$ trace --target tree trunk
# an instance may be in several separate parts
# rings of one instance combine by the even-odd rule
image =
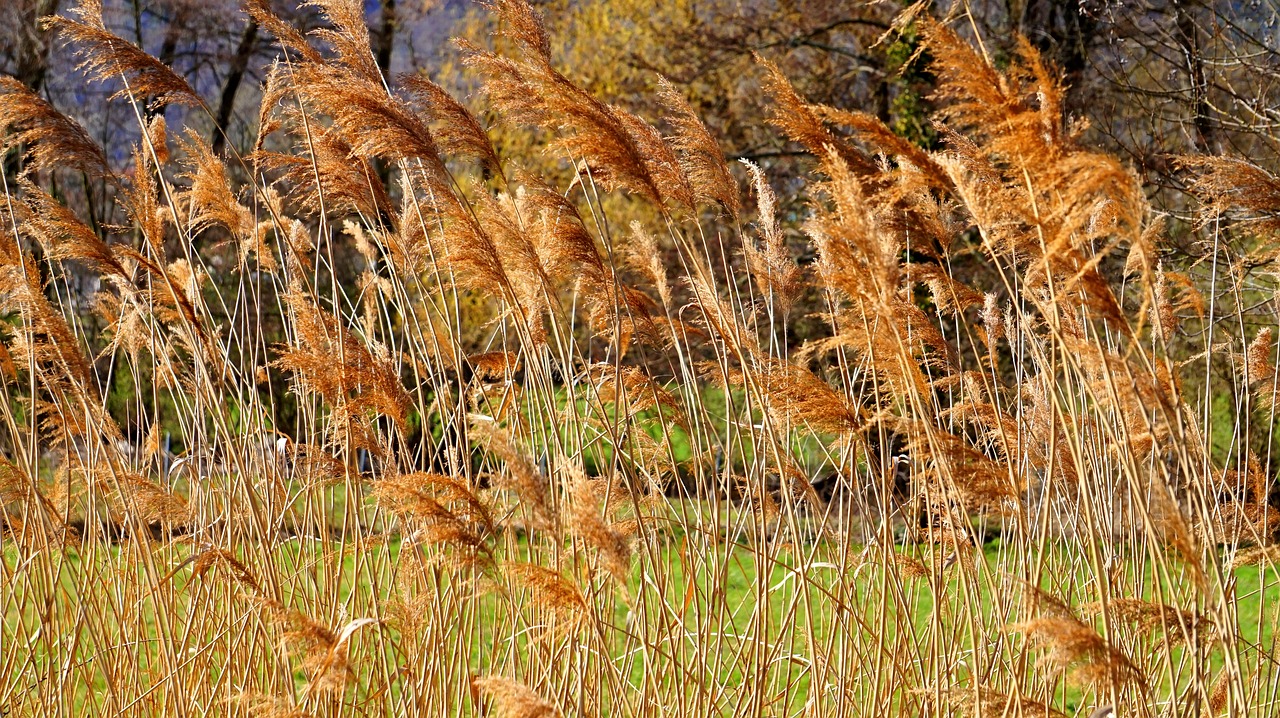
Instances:
[[[24,12],[22,16],[23,27],[16,29],[16,41],[14,50],[15,68],[15,78],[39,95],[48,74],[49,35],[47,31],[38,29],[38,18],[57,13],[60,0],[35,0],[27,5],[28,12]],[[13,180],[20,170],[20,151],[15,149],[3,154],[3,171],[6,178]]]
[[[1177,31],[1175,35],[1181,52],[1186,60],[1186,67],[1190,84],[1192,121],[1194,133],[1192,138],[1196,148],[1200,153],[1215,154],[1214,130],[1211,119],[1207,93],[1207,84],[1204,66],[1204,57],[1200,46],[1197,23],[1186,3],[1182,2],[1175,2]]]
[[[250,59],[256,50],[259,27],[256,21],[251,18],[242,36],[239,44],[229,66],[229,72],[221,94],[215,120],[216,125],[212,141],[212,149],[215,155],[221,155],[227,140],[227,135],[235,101]]]
[[[16,51],[16,76],[22,83],[38,94],[44,83],[48,70],[49,37],[47,31],[38,29],[38,18],[54,14],[58,11],[60,0],[36,0],[29,5],[31,12],[23,15],[24,26],[17,34],[18,39]]]
[[[396,26],[396,0],[382,0],[380,26],[376,40],[375,58],[379,68],[389,84],[391,80],[391,62],[394,46],[394,38]],[[391,174],[391,163],[378,159],[373,163],[379,179],[385,187],[390,184]]]
[[[377,40],[376,61],[384,76],[390,79],[390,67],[394,44],[394,36],[397,22],[396,15],[396,0],[383,0],[382,5],[379,31]]]

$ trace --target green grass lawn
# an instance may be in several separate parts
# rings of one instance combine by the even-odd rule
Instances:
[[[677,673],[663,671],[664,685],[648,685],[653,660],[688,666],[727,714],[735,710],[735,696],[751,683],[756,666],[767,665],[770,691],[778,697],[771,714],[792,715],[813,695],[814,661],[834,645],[858,646],[856,676],[900,676],[894,655],[926,656],[950,645],[963,647],[956,655],[986,655],[989,641],[1003,641],[1013,619],[1003,577],[1016,573],[1008,555],[992,545],[970,567],[913,579],[883,568],[883,561],[853,559],[863,548],[813,544],[771,550],[768,565],[746,545],[729,542],[700,544],[683,537],[658,539],[652,552],[638,551],[625,592],[603,577],[578,576],[598,619],[598,639],[545,632],[548,615],[528,591],[500,589],[494,576],[432,568],[433,610],[450,619],[438,634],[468,648],[468,672],[479,675],[501,670],[560,644],[600,639],[635,690],[678,691],[695,688],[670,685]],[[163,624],[183,650],[235,654],[232,631],[262,628],[243,592],[211,574],[197,579],[182,562],[193,550],[181,543],[152,551],[152,564],[164,580],[158,595],[148,590],[148,570],[136,545],[95,550],[90,564],[75,548],[42,562],[9,545],[4,548],[4,646],[29,647],[1,679],[20,700],[18,685],[77,666],[80,681],[64,688],[91,705],[115,688],[109,664],[126,651],[140,672],[160,671],[159,632]],[[336,628],[357,615],[387,620],[379,641],[366,634],[353,644],[353,662],[374,661],[380,649],[399,662],[408,641],[392,607],[414,596],[404,577],[417,562],[418,550],[393,541],[356,552],[336,553],[333,546],[294,539],[258,556],[256,570],[273,572],[280,601]],[[1231,572],[1241,663],[1263,666],[1274,657],[1280,579],[1274,569],[1245,566]],[[1178,664],[1186,649],[1175,649],[1170,667],[1150,657],[1153,637],[1121,632],[1115,640],[1167,690],[1188,680],[1191,663]],[[1045,588],[1068,586],[1057,594],[1078,608],[1095,599],[1090,572],[1065,550],[1045,561],[1048,566],[1076,566],[1079,574],[1046,576]],[[925,687],[940,677],[963,684],[977,678],[971,666],[939,666],[915,657],[905,677]],[[1092,704],[1090,695],[1067,678],[1056,691],[1058,707],[1071,714]],[[508,538],[505,555],[520,560],[547,555],[546,547]],[[241,681],[244,672],[213,667],[209,681]],[[923,547],[898,547],[894,552],[912,554],[926,566],[932,561]],[[31,570],[56,571],[56,583],[42,582]],[[294,683],[299,691],[308,679],[294,664]],[[1123,570],[1139,576],[1151,569],[1135,562]],[[851,680],[851,700],[870,688]],[[1164,587],[1172,596],[1186,595],[1185,587]],[[1212,658],[1215,671],[1224,661],[1219,649]],[[355,689],[367,693],[380,689],[370,682]]]

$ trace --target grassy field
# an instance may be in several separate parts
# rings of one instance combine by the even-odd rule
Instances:
[[[767,715],[796,715],[834,690],[859,692],[876,672],[859,667],[817,689],[810,661],[851,631],[882,653],[859,656],[857,662],[896,661],[895,649],[923,656],[941,644],[961,660],[950,679],[971,682],[978,667],[962,663],[977,656],[973,637],[998,635],[1017,619],[1003,593],[1018,590],[1008,579],[1018,571],[1017,559],[996,543],[944,569],[933,546],[896,546],[886,564],[882,548],[817,544],[781,547],[763,562],[749,546],[725,542],[699,547],[685,535],[654,541],[655,555],[639,559],[624,590],[613,593],[605,585],[590,599],[604,610],[589,627],[543,607],[535,589],[500,585],[485,573],[455,574],[437,570],[420,592],[405,590],[404,570],[421,560],[422,547],[394,540],[357,551],[292,539],[270,553],[283,605],[331,605],[337,620],[362,615],[379,621],[353,642],[351,661],[402,664],[413,659],[406,651],[422,621],[447,620],[430,633],[472,675],[497,674],[582,650],[599,650],[588,634],[608,631],[607,658],[632,693],[705,691],[715,713],[733,714],[754,666],[768,665]],[[33,565],[10,546],[4,551],[4,637],[9,653],[10,685],[28,685],[8,698],[10,711],[33,711],[39,677],[82,666],[89,681],[60,687],[59,692],[76,705],[102,710],[110,706],[122,674],[108,666],[125,661],[142,675],[159,676],[161,629],[182,637],[182,656],[207,665],[209,685],[224,687],[228,701],[244,675],[216,659],[235,654],[238,634],[270,619],[243,589],[222,576],[192,572],[193,546],[179,543],[166,546],[123,545],[85,555],[70,549],[48,568],[57,577],[32,577]],[[1228,574],[1240,658],[1275,656],[1280,578],[1275,569],[1245,565]],[[1059,547],[1029,560],[1043,560],[1050,580],[1041,586],[1074,606],[1085,606],[1096,592],[1086,558]],[[95,581],[147,586],[149,569],[138,561],[137,551],[149,551],[155,570],[164,572],[160,590],[173,594],[168,625],[158,627],[155,599],[121,589],[96,620],[85,621],[80,596],[98,590]],[[687,685],[652,685],[645,665],[687,651],[708,659]],[[1194,681],[1181,648],[1171,653],[1169,666],[1152,659],[1146,666],[1167,691]],[[1053,692],[1055,708],[1071,714],[1100,700],[1077,681],[1063,680]],[[1117,628],[1116,639],[1140,657],[1167,627],[1152,631]],[[899,668],[917,681],[910,690],[925,693],[935,667],[925,661]],[[357,706],[395,688],[361,681],[350,698]],[[1154,573],[1151,563],[1130,560],[1115,569],[1130,579]],[[305,694],[311,677],[303,668],[283,665],[296,691]],[[1152,583],[1139,598],[1165,602],[1178,588]],[[518,539],[508,549],[522,561],[540,553]],[[39,634],[61,628],[67,631],[48,651]],[[750,649],[766,652],[760,663],[743,658]],[[1209,669],[1220,671],[1225,656],[1214,655]],[[205,601],[209,592],[225,596],[213,607]],[[222,614],[209,631],[209,610]],[[426,610],[431,618],[407,613]]]

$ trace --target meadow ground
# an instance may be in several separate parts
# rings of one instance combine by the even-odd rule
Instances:
[[[891,662],[895,644],[914,654],[941,639],[956,657],[973,656],[974,621],[981,636],[997,635],[1017,617],[994,594],[1017,589],[1007,579],[1019,571],[1018,560],[997,538],[968,564],[950,563],[934,546],[894,546],[891,561],[906,570],[890,572],[878,569],[877,545],[838,547],[825,541],[767,551],[770,570],[760,571],[759,551],[723,539],[692,553],[689,536],[672,534],[656,541],[660,578],[643,559],[631,572],[623,598],[604,600],[611,609],[601,621],[604,631],[635,634],[637,621],[649,623],[646,658],[637,661],[635,641],[612,640],[610,658],[634,692],[646,688],[645,660],[663,660],[662,640],[702,647],[707,662],[689,680],[710,694],[717,713],[732,714],[750,664],[740,659],[747,643],[773,653],[767,662],[805,665],[815,653],[805,646],[826,646],[840,631],[858,631]],[[118,672],[106,666],[125,651],[140,671],[163,664],[155,618],[145,606],[124,607],[116,584],[145,584],[149,578],[136,553],[148,549],[156,568],[165,572],[160,585],[175,596],[166,630],[181,637],[186,656],[231,656],[237,643],[230,634],[257,620],[253,604],[229,595],[225,606],[200,605],[209,578],[192,573],[195,546],[178,542],[163,546],[128,543],[85,555],[71,548],[41,569],[56,572],[57,582],[31,579],[32,564],[10,545],[3,552],[4,644],[10,648],[11,685],[22,686],[22,676],[76,675],[76,683],[60,689],[75,705],[102,710]],[[438,573],[426,599],[402,593],[404,569],[417,561],[404,555],[423,550],[397,539],[359,549],[296,538],[278,543],[268,555],[285,605],[332,606],[340,624],[374,606],[400,606],[435,611],[448,622],[433,650],[466,654],[460,661],[470,675],[499,674],[555,644],[552,653],[588,646],[583,626],[557,627],[557,615],[536,610],[537,596],[509,595],[482,575],[446,578]],[[1275,656],[1280,604],[1280,574],[1274,566],[1243,565],[1228,574],[1242,658]],[[867,692],[881,666],[860,676],[855,672],[816,692],[811,671],[780,671],[770,676],[768,715],[802,715],[806,703],[829,691]],[[1088,557],[1059,544],[1028,560],[1044,562],[1045,588],[1071,606],[1087,606],[1096,594]],[[382,623],[352,651],[363,661],[407,662],[400,634],[415,625],[402,613],[373,617]],[[1096,705],[1101,698],[1073,681],[1061,681],[1051,706],[1070,715]],[[207,681],[228,691],[223,699],[234,703],[236,694],[226,679],[245,676],[209,659]],[[1149,562],[1130,559],[1110,569],[1131,577],[1159,573]],[[1173,665],[1160,680],[1185,684],[1194,677],[1175,649]],[[311,676],[286,662],[273,668],[291,674],[293,689],[305,695]],[[226,610],[221,632],[195,626],[200,612]],[[355,706],[390,687],[360,681],[350,698]],[[514,560],[527,560],[537,553],[520,537],[508,546]],[[1141,599],[1158,602],[1179,590],[1151,584]],[[69,633],[53,645],[32,639],[63,624]],[[11,711],[30,707],[20,689],[6,699]],[[905,668],[927,682],[927,665]],[[964,680],[974,666],[961,667],[952,680]],[[83,621],[86,610],[99,613],[98,620]],[[1215,656],[1211,670],[1220,670],[1224,656]],[[842,576],[839,565],[854,567]]]
[[[752,67],[769,126],[805,164],[804,175],[775,178],[757,162],[731,162],[676,83],[653,77],[651,117],[607,103],[573,81],[536,9],[524,0],[491,0],[491,35],[453,45],[473,93],[457,98],[423,74],[392,76],[378,60],[361,0],[301,2],[295,27],[266,0],[244,0],[254,30],[275,39],[251,133],[232,139],[188,78],[118,34],[124,24],[93,0],[40,23],[81,61],[66,83],[115,88],[109,104],[131,123],[126,147],[110,147],[17,78],[0,77],[0,145],[6,157],[0,227],[0,715],[129,716],[636,718],[927,716],[1214,718],[1280,713],[1277,454],[1280,177],[1235,156],[1178,157],[1188,207],[1176,215],[1155,210],[1146,176],[1092,144],[1067,105],[1062,77],[1024,37],[990,52],[972,17],[933,17],[926,2],[890,14],[879,31],[928,69],[931,135],[900,136],[880,116],[810,103],[762,51]]]

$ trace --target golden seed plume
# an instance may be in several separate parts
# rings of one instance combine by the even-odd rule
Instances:
[[[495,676],[473,678],[472,685],[477,692],[491,701],[495,715],[499,718],[559,718],[563,715],[556,707],[525,685],[509,679]]]
[[[729,169],[719,144],[679,90],[664,77],[658,76],[658,100],[666,111],[665,119],[676,131],[670,142],[678,155],[680,166],[698,202],[715,202],[731,217],[736,217],[740,209],[739,189]]]
[[[483,90],[497,108],[512,121],[542,127],[558,136],[551,148],[562,151],[572,162],[585,161],[589,177],[608,190],[624,188],[644,196],[659,206],[688,207],[693,193],[671,147],[647,122],[625,111],[610,107],[568,80],[550,62],[549,43],[537,13],[525,0],[502,0],[488,5],[505,25],[505,34],[516,41],[521,51],[520,59],[507,58],[464,41],[457,41],[465,56],[465,64],[485,75]]]
[[[292,87],[310,108],[332,119],[333,125],[352,155],[368,158],[376,157],[391,161],[418,159],[437,166],[440,162],[436,145],[429,127],[398,98],[388,93],[381,82],[323,65],[306,64],[294,69],[292,75]],[[432,171],[443,172],[443,168],[435,167]]]
[[[1280,219],[1276,216],[1280,207],[1280,178],[1246,159],[1235,157],[1186,156],[1178,158],[1178,164],[1191,173],[1191,189],[1202,202],[1201,215],[1203,221],[1210,221],[1225,214],[1238,220],[1254,225],[1267,232],[1280,231]]]
[[[224,165],[214,154],[204,139],[189,128],[180,146],[186,155],[184,165],[189,169],[179,176],[190,181],[190,187],[183,196],[188,210],[188,231],[194,235],[216,225],[225,228],[239,246],[239,256],[242,262],[251,254],[256,254],[263,269],[274,272],[277,268],[274,256],[266,244],[264,234],[271,226],[270,222],[257,223],[251,210],[241,203],[233,190]]]
[[[383,478],[374,484],[374,493],[380,506],[384,507],[412,527],[420,539],[452,550],[455,559],[461,559],[469,563],[489,559],[490,551],[484,540],[495,532],[495,523],[488,507],[464,481],[435,474],[415,473]]]
[[[588,604],[580,589],[573,581],[556,571],[534,564],[509,562],[504,567],[505,572],[512,582],[530,590],[530,604],[548,610],[559,621],[566,622],[570,631],[588,616]]]
[[[309,62],[318,64],[323,62],[323,58],[319,52],[309,44],[304,35],[291,25],[276,15],[272,9],[270,0],[240,0],[245,12],[257,23],[280,42],[282,46],[297,53],[299,57]]]
[[[320,394],[333,408],[344,407],[353,414],[371,411],[385,415],[401,425],[404,420],[411,401],[400,380],[399,372],[384,347],[376,343],[361,341],[335,317],[316,306],[312,298],[295,284],[284,298],[292,314],[295,336],[293,343],[282,347],[280,357],[271,364],[293,372],[300,389]]]
[[[1272,360],[1274,331],[1271,327],[1263,327],[1245,350],[1245,366],[1247,379],[1251,383],[1274,379],[1275,367]]]
[[[569,524],[574,534],[596,551],[601,565],[606,570],[625,592],[627,588],[630,571],[631,549],[624,537],[605,521],[597,493],[591,481],[579,477],[570,488],[572,516]]]
[[[633,220],[630,226],[631,232],[628,242],[622,246],[623,258],[633,269],[646,277],[652,284],[664,306],[671,306],[672,292],[668,281],[666,266],[661,255],[658,241],[654,235],[646,230],[640,220]]]
[[[164,165],[168,163],[170,157],[167,133],[167,124],[163,113],[157,113],[148,124],[146,131],[148,142],[155,152],[156,160],[159,165]]]
[[[338,63],[351,75],[360,80],[377,85],[381,84],[382,76],[371,49],[369,29],[365,19],[364,4],[361,0],[309,0],[302,5],[319,10],[329,23],[328,27],[321,26],[310,33],[336,50]]]
[[[103,152],[79,123],[57,111],[52,105],[12,77],[0,75],[0,149],[7,153],[10,149],[20,146],[25,148],[24,160],[28,172],[46,170],[61,166],[78,169],[93,177],[115,178]]]
[[[759,214],[759,228],[764,240],[762,249],[757,249],[747,244],[745,248],[747,263],[756,279],[762,293],[778,303],[781,315],[786,316],[802,287],[802,274],[788,251],[776,215],[776,196],[759,166],[745,159],[741,161],[747,168],[757,195]]]
[[[501,162],[485,129],[470,110],[424,74],[405,74],[398,77],[399,84],[412,98],[412,106],[424,115],[428,121],[434,124],[435,139],[445,152],[478,160],[490,172],[497,175],[502,173]]]
[[[40,242],[48,258],[56,261],[75,260],[84,262],[98,272],[127,280],[131,278],[131,272],[124,266],[135,256],[126,245],[109,246],[96,232],[86,225],[68,208],[43,190],[24,180],[21,184],[24,190],[22,199],[28,211],[24,215],[23,228]]]
[[[156,109],[167,104],[202,105],[202,100],[186,81],[166,65],[134,45],[107,30],[104,24],[100,0],[80,0],[71,11],[79,20],[58,16],[43,17],[41,25],[61,36],[65,42],[76,46],[76,53],[81,59],[79,67],[91,77],[100,81],[120,75],[125,79],[125,87],[113,95],[113,99],[128,97],[140,100],[150,98],[150,106]]]
[[[479,444],[502,460],[505,470],[494,477],[496,485],[513,492],[519,499],[519,506],[528,512],[532,528],[547,530],[558,533],[560,528],[558,515],[548,480],[520,446],[510,432],[489,416],[473,415],[468,428]]]
[[[764,89],[773,101],[770,107],[770,122],[780,129],[791,140],[798,143],[820,160],[825,160],[829,154],[835,154],[858,177],[872,177],[880,171],[868,157],[835,135],[826,125],[818,114],[797,92],[778,67],[758,53],[754,58],[765,71]]]

